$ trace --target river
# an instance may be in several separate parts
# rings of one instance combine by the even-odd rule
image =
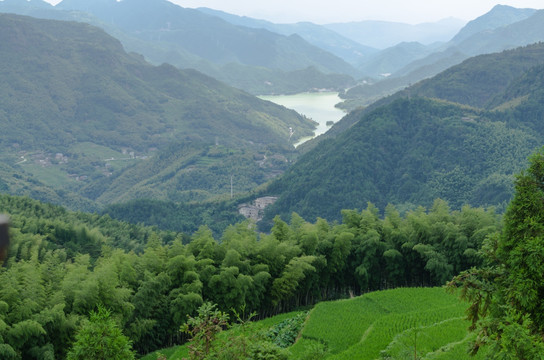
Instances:
[[[334,107],[336,104],[343,101],[339,96],[337,92],[306,92],[292,95],[273,95],[259,96],[262,100],[267,100],[294,110],[301,114],[317,122],[318,125],[314,132],[316,136],[323,134],[331,127],[327,126],[327,122],[338,122],[346,113],[342,110]],[[301,139],[294,145],[297,146],[314,137],[306,137]]]

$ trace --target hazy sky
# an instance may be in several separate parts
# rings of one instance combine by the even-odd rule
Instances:
[[[544,0],[505,0],[501,1],[491,0],[168,0],[181,6],[190,8],[207,7],[239,15],[268,20],[277,23],[289,23],[301,21],[309,21],[317,24],[366,20],[380,20],[404,22],[413,24],[425,22],[431,22],[449,17],[453,17],[469,21],[487,12],[497,4],[508,5],[519,8],[525,8],[544,9]],[[44,0],[53,4],[58,3],[62,0]]]

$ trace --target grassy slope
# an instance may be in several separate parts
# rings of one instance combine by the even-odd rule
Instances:
[[[320,346],[326,349],[326,359],[408,359],[414,357],[414,339],[416,344],[418,359],[482,359],[485,354],[481,351],[476,357],[470,357],[467,353],[468,345],[474,335],[468,333],[468,323],[464,318],[466,304],[460,302],[456,296],[446,293],[443,288],[400,288],[398,289],[374,292],[352,299],[324,302],[320,303],[311,311],[298,341],[289,348],[292,354],[291,359],[303,359],[315,357],[309,354]],[[266,329],[289,317],[294,317],[294,312],[253,323],[250,332]],[[161,350],[169,359],[180,359],[188,354],[185,346]],[[156,354],[150,354],[142,359],[149,360],[156,360]]]
[[[302,333],[302,341],[291,347],[295,358],[304,353],[311,343],[317,341],[325,344],[330,354],[327,358],[334,359],[374,359],[382,357],[405,359],[407,351],[413,353],[413,331],[417,328],[417,339],[418,357],[442,349],[451,343],[468,343],[467,332],[468,323],[463,320],[465,305],[457,300],[456,296],[448,294],[441,288],[406,288],[370,293],[354,299],[321,303],[314,308]],[[432,331],[433,326],[441,329],[439,331]]]

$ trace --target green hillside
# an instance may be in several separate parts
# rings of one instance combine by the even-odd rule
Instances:
[[[544,63],[544,42],[499,53],[482,55],[471,58],[458,65],[454,66],[430,79],[419,83],[400,93],[404,95],[408,94],[446,100],[480,108],[489,108],[489,103],[498,95],[506,92],[513,95],[513,91],[507,88],[515,81],[519,82],[522,76],[533,67]],[[495,99],[495,106],[499,105]]]
[[[468,321],[463,320],[466,304],[459,301],[455,295],[448,294],[442,288],[404,288],[370,293],[354,299],[320,303],[312,309],[297,343],[290,349],[294,359],[308,352],[318,344],[322,344],[327,352],[326,359],[407,359],[416,354],[421,359],[469,359],[468,353],[458,352],[458,347],[466,351],[470,337],[468,333]]]
[[[142,195],[139,189],[127,193],[126,180],[116,191],[115,184],[124,169],[143,168],[131,181],[136,184],[146,180],[149,185],[151,175],[166,176],[155,171],[158,166],[167,168],[163,161],[177,162],[165,172],[176,172],[186,166],[197,166],[201,177],[208,177],[208,181],[196,184],[191,179],[177,182],[155,197],[186,199],[186,195],[175,196],[176,192],[203,190],[204,198],[214,194],[226,194],[233,171],[243,173],[244,178],[237,179],[238,191],[246,191],[283,170],[293,148],[288,128],[295,128],[297,136],[310,135],[314,127],[313,122],[289,110],[232,88],[193,70],[179,70],[170,65],[152,66],[136,55],[125,53],[120,43],[97,28],[80,23],[54,21],[2,14],[0,18],[0,74],[3,80],[0,86],[0,145],[3,155],[12,158],[10,165],[22,170],[48,187],[77,193],[94,201],[106,190],[111,194],[102,198],[104,202],[113,201],[126,193],[124,200]],[[263,156],[283,158],[283,162],[258,165]],[[219,164],[224,167],[225,177],[214,179],[213,166]],[[81,207],[65,202],[76,209]]]
[[[398,100],[366,115],[348,131],[330,140],[323,141],[303,156],[279,179],[270,185],[266,192],[280,195],[278,201],[267,210],[269,216],[279,213],[287,218],[293,210],[308,220],[320,217],[337,220],[339,208],[364,208],[369,201],[382,208],[389,203],[398,204],[409,209],[416,205],[429,206],[435,198],[445,199],[455,208],[460,208],[463,204],[482,205],[493,205],[503,209],[512,194],[512,175],[520,170],[529,154],[539,145],[540,136],[531,131],[513,128],[502,121],[498,121],[495,114],[427,99],[415,98]]]
[[[242,141],[263,144],[277,143],[288,146],[288,126],[300,127],[307,132],[313,127],[310,122],[291,112],[224,85],[195,71],[180,71],[168,65],[153,67],[136,56],[126,54],[119,42],[98,29],[82,24],[41,20],[2,14],[2,106],[4,119],[9,116],[14,126],[2,128],[4,143],[14,143],[7,140],[19,139],[19,145],[24,149],[33,146],[45,146],[66,149],[76,141],[89,141],[102,145],[130,148],[142,152],[153,146],[159,146],[182,136],[196,135],[213,142],[214,137],[220,135],[223,141]]]
[[[277,218],[270,234],[259,234],[249,221],[227,227],[219,242],[205,226],[191,236],[119,222],[105,216],[73,212],[26,198],[0,195],[0,210],[10,216],[11,242],[5,258],[2,251],[0,278],[0,355],[6,359],[34,359],[38,353],[51,358],[67,358],[84,348],[98,350],[93,339],[116,339],[141,355],[164,348],[166,356],[189,356],[196,359],[215,358],[331,359],[404,359],[408,358],[443,359],[469,359],[465,354],[470,345],[482,359],[487,353],[510,355],[509,359],[516,359],[517,339],[521,337],[523,353],[542,354],[542,302],[539,296],[542,268],[542,187],[541,182],[544,147],[530,159],[531,167],[516,178],[516,195],[502,222],[493,210],[465,207],[455,212],[439,199],[428,212],[421,207],[402,216],[394,206],[388,206],[383,219],[371,204],[364,211],[342,210],[343,222],[330,224],[322,219],[310,224],[294,213],[290,225]],[[341,298],[345,300],[318,303],[309,313],[286,314],[254,324],[243,322],[257,314],[257,319],[308,307],[320,301]],[[458,300],[458,294],[472,302],[468,314],[479,334],[468,334],[465,305]],[[234,319],[245,319],[216,337],[203,328],[216,333]],[[88,333],[95,327],[109,325],[99,336]],[[437,287],[449,281],[452,295]],[[195,349],[212,357],[193,356]],[[186,348],[171,348],[190,340]],[[487,332],[500,335],[487,338]],[[517,312],[503,311],[507,307]]]
[[[259,95],[266,94],[310,91],[315,88],[342,89],[355,84],[356,70],[337,56],[304,40],[290,32],[286,34],[247,27],[233,25],[218,18],[193,9],[186,9],[166,1],[154,1],[150,7],[149,2],[130,0],[122,3],[113,1],[63,1],[54,7],[45,2],[18,0],[0,1],[0,12],[21,14],[40,18],[84,22],[101,28],[121,42],[127,51],[141,54],[153,64],[169,63],[181,69],[193,68],[237,88]],[[303,82],[298,82],[303,71],[313,67],[317,77],[306,76]],[[313,25],[321,32],[331,32],[319,26]],[[344,47],[346,39],[342,39],[340,47]]]
[[[530,46],[500,53],[473,58],[430,79],[417,84],[366,109],[351,113],[332,128],[336,137],[304,146],[309,151],[279,179],[268,186],[268,194],[278,195],[279,199],[269,210],[268,220],[280,212],[286,219],[293,210],[308,220],[317,218],[338,219],[338,208],[364,208],[369,201],[383,208],[388,202],[408,207],[416,205],[428,206],[437,197],[447,200],[456,209],[464,204],[495,206],[503,211],[511,196],[513,175],[523,167],[529,154],[542,144],[544,133],[541,120],[544,83],[542,79],[544,52],[543,43]]]
[[[433,77],[414,84],[406,88],[395,78],[387,79],[377,83],[371,87],[357,87],[350,89],[348,94],[343,95],[347,98],[344,105],[349,107],[358,101],[353,99],[360,97],[371,98],[376,102],[366,102],[367,108],[363,110],[352,111],[355,116],[350,116],[335,124],[329,133],[334,136],[348,128],[359,120],[361,111],[368,112],[402,97],[419,96],[435,98],[472,106],[487,108],[495,108],[504,102],[508,106],[508,100],[500,101],[501,97],[509,98],[506,94],[508,87],[519,81],[531,68],[544,62],[544,46],[541,42],[497,53],[481,55],[470,58],[457,65],[453,64],[446,70]],[[387,87],[389,82],[400,91],[385,98],[376,95],[376,90],[381,91]]]

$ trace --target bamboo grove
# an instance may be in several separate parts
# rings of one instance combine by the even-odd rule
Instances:
[[[83,322],[98,308],[107,309],[140,354],[186,341],[179,329],[202,303],[210,301],[223,311],[244,314],[255,312],[262,318],[323,300],[352,296],[373,290],[397,287],[442,285],[460,272],[483,263],[479,250],[485,237],[500,230],[501,219],[493,210],[466,206],[453,212],[445,201],[436,200],[430,209],[419,208],[401,215],[393,205],[388,205],[382,212],[370,203],[365,210],[342,210],[342,223],[329,223],[321,218],[311,224],[293,212],[288,223],[276,216],[270,234],[258,233],[252,223],[245,221],[228,227],[219,239],[203,226],[191,236],[116,221],[107,216],[72,212],[26,198],[1,195],[0,211],[10,215],[12,240],[8,256],[0,272],[0,358],[64,358]]]

